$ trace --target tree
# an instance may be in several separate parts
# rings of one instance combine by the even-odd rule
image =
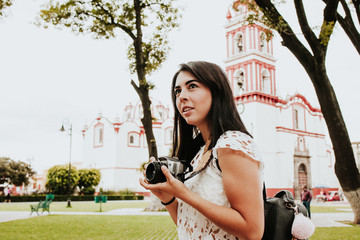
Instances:
[[[47,179],[46,184],[45,186],[48,191],[50,191],[55,194],[59,194],[64,195],[68,194],[69,180],[69,166],[67,165],[56,165],[49,169],[47,175]],[[71,188],[71,193],[73,193],[77,185],[79,178],[79,174],[76,168],[77,167],[71,166],[70,182]]]
[[[0,0],[0,20],[2,20],[6,15],[6,10],[13,4],[13,0]]]
[[[80,193],[87,195],[89,195],[94,194],[95,190],[94,187],[95,187],[100,183],[101,175],[99,170],[97,169],[79,169],[78,174],[79,172],[79,177],[78,184],[77,184],[80,190]]]
[[[181,17],[177,8],[173,7],[173,1],[169,0],[90,0],[67,0],[63,1],[57,0],[53,0],[43,6],[37,23],[46,27],[50,24],[57,26],[69,28],[76,34],[85,34],[92,33],[95,39],[107,39],[115,37],[117,34],[116,29],[121,31],[131,38],[132,43],[128,48],[128,58],[130,61],[130,71],[137,74],[138,85],[131,79],[131,84],[139,96],[143,107],[143,117],[141,120],[145,130],[148,147],[149,156],[157,157],[157,148],[152,126],[151,102],[149,96],[149,92],[154,86],[147,81],[146,77],[159,68],[166,58],[169,50],[167,35],[173,29],[179,27],[177,20]]]
[[[302,0],[294,0],[297,17],[301,31],[309,47],[306,47],[298,38],[292,29],[290,25],[279,12],[277,8],[271,0],[236,0],[233,6],[236,10],[238,4],[246,4],[251,12],[248,20],[252,21],[255,19],[262,22],[269,27],[277,31],[282,39],[282,44],[290,50],[304,68],[312,82],[318,98],[325,121],[327,125],[334,150],[336,160],[335,165],[335,173],[346,196],[349,201],[354,212],[354,222],[360,225],[360,176],[359,171],[356,166],[355,159],[347,129],[339,106],[335,92],[330,82],[326,69],[326,55],[330,38],[337,20],[349,23],[349,14],[345,8],[346,16],[342,21],[337,11],[339,0],[324,0],[323,22],[318,36],[309,25]],[[359,0],[353,0],[358,18],[359,18]],[[345,1],[341,0],[343,7],[347,4]]]
[[[17,186],[22,186],[23,184],[26,186],[29,184],[29,180],[35,173],[32,169],[30,165],[24,162],[20,161],[15,161],[9,158],[5,157],[1,157],[0,160],[0,184],[6,183],[11,184],[13,184]]]
[[[341,26],[353,44],[358,53],[360,54],[360,34],[355,25],[353,17],[351,10],[353,7],[355,10],[355,14],[357,18],[357,22],[360,23],[360,1],[358,0],[352,0],[348,2],[344,0],[340,0],[340,2],[344,10],[345,16],[343,16],[337,12],[336,14],[336,18],[339,22]],[[327,1],[324,0],[325,4]]]

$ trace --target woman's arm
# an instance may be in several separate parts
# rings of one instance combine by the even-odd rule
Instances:
[[[166,203],[167,203],[172,200],[172,199],[175,195],[168,194],[168,193],[162,190],[161,191],[162,187],[161,185],[163,185],[166,183],[150,184],[143,179],[141,178],[139,179],[140,185],[141,185],[146,189],[151,191],[155,196],[159,198],[161,202]],[[165,206],[175,224],[177,225],[177,211],[178,203],[176,198],[171,204]],[[170,176],[172,176],[169,171]],[[158,186],[159,187],[154,187],[154,186]],[[167,170],[166,166],[165,169]]]
[[[218,226],[225,231],[242,239],[261,239],[264,228],[264,215],[262,195],[262,186],[259,175],[259,166],[257,162],[249,158],[240,152],[229,149],[218,149],[219,162],[223,175],[223,182],[226,194],[232,208],[220,206],[212,203],[204,199],[199,195],[186,188],[185,185],[173,177],[166,167],[162,167],[163,172],[168,182],[156,184],[142,184],[145,188],[154,191],[166,192],[170,196],[175,196],[193,207]],[[172,216],[173,220],[177,218],[177,214],[169,212]]]

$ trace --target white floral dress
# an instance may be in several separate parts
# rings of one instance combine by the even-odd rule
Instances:
[[[230,204],[226,196],[222,180],[222,173],[219,169],[216,162],[217,156],[217,149],[222,148],[228,148],[240,151],[247,155],[252,159],[260,162],[261,177],[263,173],[263,163],[261,160],[255,144],[252,138],[246,134],[239,131],[228,131],[221,135],[212,151],[213,151],[213,157],[208,167],[197,175],[184,182],[186,187],[192,191],[198,193],[203,198],[213,203],[221,206],[230,207]],[[178,199],[177,221],[178,231],[178,236],[180,240],[207,239],[215,240],[220,239],[239,239],[236,237],[229,234],[221,229],[188,204]],[[191,163],[194,169],[203,155],[204,145],[195,156]]]

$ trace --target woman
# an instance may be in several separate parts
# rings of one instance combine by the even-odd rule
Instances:
[[[236,110],[232,92],[225,74],[220,67],[213,63],[199,61],[180,64],[180,68],[173,78],[172,85],[172,96],[175,112],[175,118],[173,144],[173,156],[187,160],[189,169],[194,169],[190,177],[183,183],[172,176],[166,167],[161,168],[167,180],[165,183],[149,184],[144,179],[140,179],[140,184],[157,196],[166,207],[173,220],[177,224],[179,239],[261,239],[264,229],[264,215],[262,195],[262,174],[263,164],[260,160],[253,141],[242,122]]]

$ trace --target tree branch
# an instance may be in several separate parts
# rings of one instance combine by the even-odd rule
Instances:
[[[342,17],[338,12],[336,16],[336,17],[340,24],[343,29],[348,36],[358,53],[360,56],[360,34],[356,27],[355,26],[350,9],[348,5],[345,0],[340,0],[340,1],[345,13],[345,17]]]
[[[360,23],[360,0],[352,0],[352,2],[354,5],[356,12],[357,17],[358,19],[359,25]]]
[[[112,15],[109,10],[104,8],[104,6],[98,2],[95,4],[100,7],[106,15],[110,17],[111,21],[111,23],[110,24],[101,19],[97,17],[98,20],[103,22],[106,25],[113,25],[120,28],[130,36],[133,40],[137,38],[136,37],[129,28],[124,25],[114,21],[113,13]],[[95,17],[94,15],[93,17]]]
[[[280,35],[283,40],[282,43],[285,46],[291,51],[303,66],[306,71],[309,75],[309,76],[313,76],[315,73],[313,58],[312,54],[309,51],[298,39],[293,31],[290,26],[282,16],[277,10],[271,1],[272,0],[255,0],[256,3],[267,18],[275,26],[281,23],[281,28],[277,28],[275,29]]]
[[[295,7],[299,24],[301,28],[302,33],[303,33],[305,38],[309,44],[312,51],[314,55],[319,53],[321,52],[321,48],[319,44],[318,40],[308,23],[305,12],[302,0],[294,0]]]
[[[139,95],[140,88],[136,85],[137,84],[133,81],[135,80],[131,80],[131,84],[134,88]]]

